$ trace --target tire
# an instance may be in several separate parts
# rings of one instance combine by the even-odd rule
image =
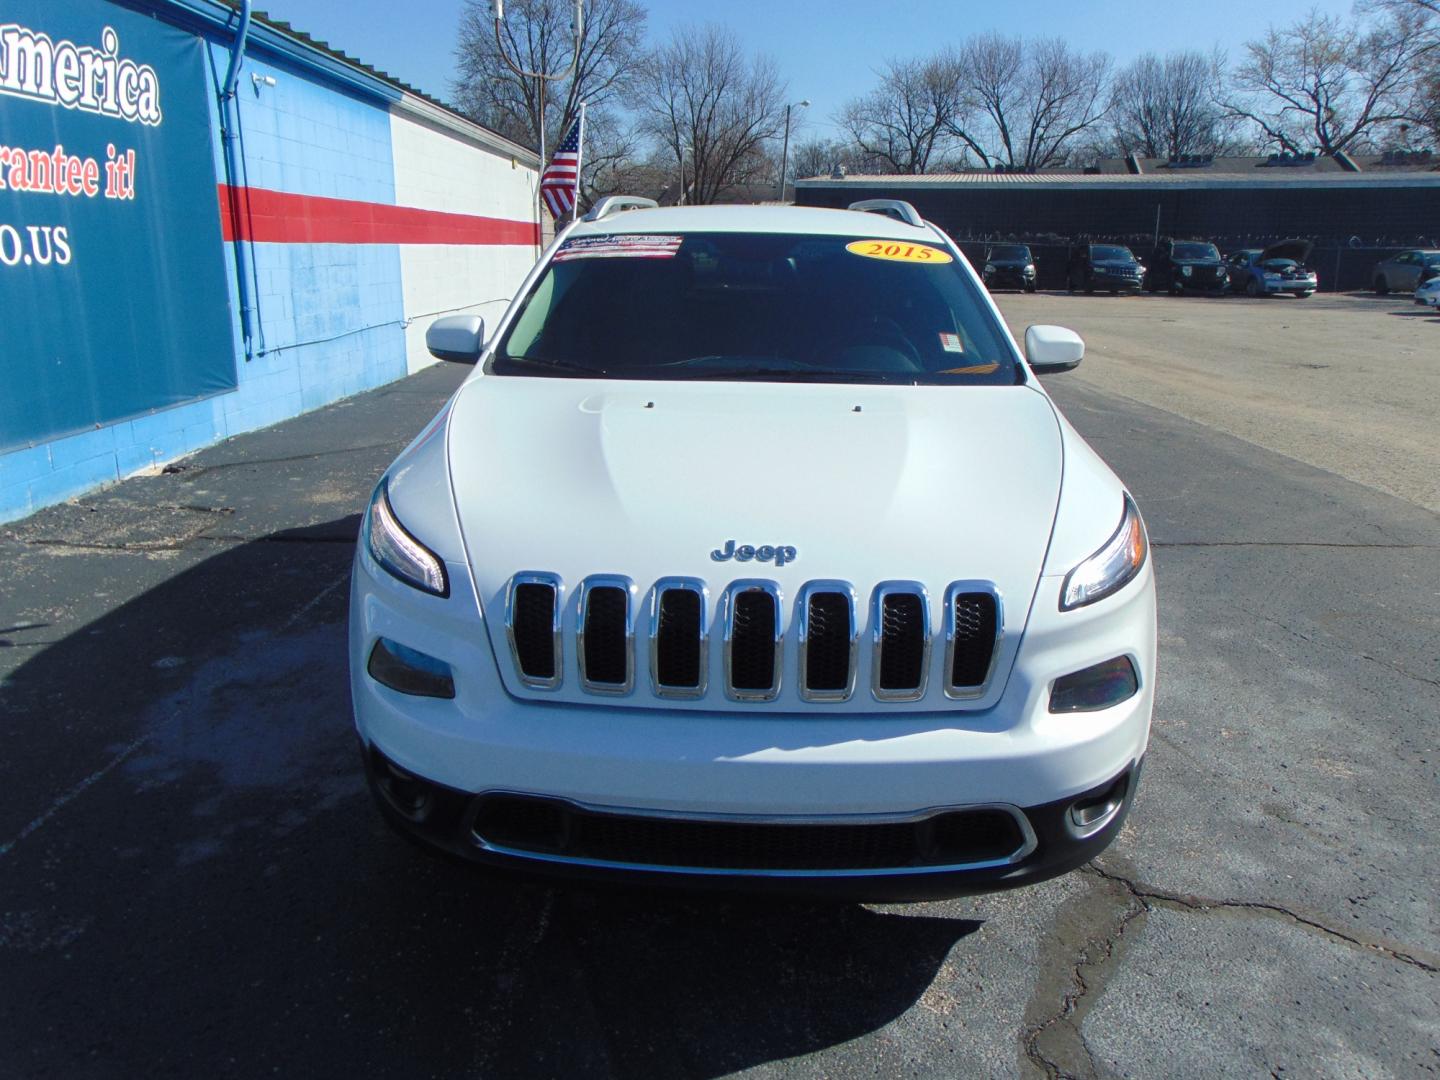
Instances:
[[[1254,277],[1251,277],[1246,280],[1245,289],[1246,295],[1253,298],[1257,298],[1261,295],[1258,283]]]
[[[1182,295],[1183,291],[1181,284],[1177,281],[1172,281],[1169,290],[1171,296],[1178,296]]]
[[[1025,293],[1032,294],[1037,291],[1037,285],[1034,283],[1028,283],[1024,285],[1023,290]]]
[[[1383,274],[1375,278],[1373,285],[1376,295],[1386,295],[1390,291],[1387,280]]]

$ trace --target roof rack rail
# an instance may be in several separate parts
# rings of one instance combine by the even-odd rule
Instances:
[[[583,220],[588,221],[597,221],[621,210],[647,208],[658,208],[659,204],[656,200],[643,197],[620,195],[604,196],[597,201],[591,210],[585,214]]]
[[[871,199],[855,202],[849,205],[848,209],[852,211],[879,213],[918,228],[925,228],[925,222],[912,204],[906,201],[893,199]]]

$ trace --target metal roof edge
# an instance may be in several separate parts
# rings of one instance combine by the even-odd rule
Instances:
[[[1012,178],[1004,175],[976,174],[975,179],[943,180],[935,176],[851,177],[841,180],[822,178],[792,181],[797,189],[842,191],[856,189],[902,191],[988,189],[1071,189],[1075,190],[1194,189],[1234,189],[1277,190],[1301,187],[1440,187],[1440,173],[1409,173],[1386,175],[1364,173],[1337,173],[1300,177],[1289,176],[1264,179],[1245,177],[1163,177],[1147,174],[1141,176],[1072,174],[1060,176],[1025,174]]]

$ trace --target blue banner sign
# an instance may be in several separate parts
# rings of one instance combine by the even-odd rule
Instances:
[[[5,0],[0,12],[0,450],[30,445],[236,388],[236,371],[210,123],[212,94],[203,41],[196,35],[101,0]]]

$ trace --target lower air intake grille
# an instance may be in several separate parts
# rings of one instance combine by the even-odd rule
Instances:
[[[700,591],[684,588],[670,588],[659,592],[655,639],[655,679],[659,686],[670,689],[699,691],[702,686],[702,597]]]
[[[917,822],[812,824],[736,823],[663,818],[587,809],[559,800],[513,795],[483,796],[473,826],[474,836],[488,846],[545,856],[678,870],[687,869],[784,872],[904,869],[1009,860],[1022,852],[1027,838],[1014,816],[1005,810],[988,808],[944,812]]]
[[[517,665],[527,680],[550,681],[557,679],[555,639],[555,610],[557,589],[552,583],[522,582],[513,586],[511,629]]]
[[[956,593],[953,598],[953,619],[951,669],[949,675],[950,686],[960,690],[981,688],[986,681],[990,670],[997,632],[997,603],[994,594],[977,592]]]
[[[926,606],[922,595],[910,592],[894,592],[882,595],[880,605],[880,646],[878,687],[881,692],[902,693],[923,691],[928,630],[926,623]]]

